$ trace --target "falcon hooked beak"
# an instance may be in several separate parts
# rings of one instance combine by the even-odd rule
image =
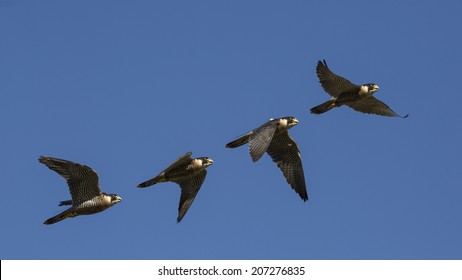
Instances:
[[[213,164],[214,163],[212,159],[210,158],[207,158],[203,159],[203,166],[208,166]]]

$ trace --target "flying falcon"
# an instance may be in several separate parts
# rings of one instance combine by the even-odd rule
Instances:
[[[177,223],[180,222],[192,204],[204,181],[207,173],[206,168],[213,164],[213,160],[207,157],[201,157],[193,159],[191,158],[192,152],[188,152],[180,157],[158,175],[155,177],[138,185],[137,188],[144,188],[162,182],[175,182],[180,186],[181,192],[180,203],[179,203]]]
[[[107,194],[101,191],[98,181],[98,175],[94,170],[87,166],[69,161],[50,157],[41,156],[38,160],[49,168],[62,176],[66,179],[73,200],[61,201],[59,206],[67,205],[71,205],[71,207],[63,212],[45,221],[44,224],[53,224],[67,218],[72,218],[76,216],[94,214],[103,211],[121,201],[123,199],[115,194]]]
[[[288,182],[295,191],[304,201],[308,200],[300,152],[296,143],[288,134],[289,129],[298,124],[298,120],[293,117],[283,117],[285,118],[271,119],[261,126],[247,133],[241,137],[227,144],[225,148],[235,148],[249,142],[249,151],[253,162],[258,161],[266,151],[282,172]]]
[[[322,61],[324,62],[318,61],[316,72],[322,87],[333,98],[311,109],[310,112],[314,114],[321,114],[335,107],[346,105],[357,111],[368,114],[374,114],[384,116],[405,118],[409,115],[401,116],[395,113],[391,108],[381,101],[372,96],[379,88],[376,84],[370,83],[359,86],[351,83],[350,81],[333,73],[328,67],[325,60]]]

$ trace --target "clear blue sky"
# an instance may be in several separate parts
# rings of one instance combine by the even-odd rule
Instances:
[[[172,1],[0,1],[0,122],[1,132],[0,259],[462,259],[461,120],[462,18],[460,1],[379,1]],[[226,143],[272,118],[293,115],[301,122],[289,132],[300,146],[310,200],[305,203],[292,191],[276,166],[266,154],[258,163],[252,163],[246,146],[232,150],[223,148]],[[70,197],[64,179],[37,161],[41,154],[86,164],[98,172],[103,191],[123,196],[122,202],[100,214],[69,219],[51,226],[42,225],[43,221],[63,210],[57,203]],[[307,110],[329,98],[320,86],[315,73],[316,62],[324,58],[332,70],[358,84],[373,82],[381,87],[375,95],[399,114],[411,114],[407,119],[391,118],[362,114],[342,106],[322,115],[312,115]],[[154,176],[178,157],[189,150],[196,156],[209,156],[215,161],[194,203],[180,224],[176,223],[180,188],[174,183],[161,184],[145,189],[136,189],[137,184]]]

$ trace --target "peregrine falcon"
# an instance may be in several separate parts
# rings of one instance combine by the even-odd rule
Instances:
[[[293,117],[283,117],[285,118],[271,119],[261,126],[247,133],[241,137],[227,144],[225,148],[235,148],[249,142],[249,151],[253,162],[258,161],[266,151],[282,172],[288,182],[295,191],[304,201],[308,200],[300,152],[296,143],[288,134],[289,129],[298,124],[298,120]]]
[[[373,114],[385,116],[406,118],[409,115],[401,116],[395,113],[391,108],[381,101],[372,96],[380,88],[375,84],[371,83],[362,85],[360,86],[353,84],[348,80],[333,73],[328,67],[325,60],[322,61],[324,62],[318,61],[316,72],[322,87],[333,98],[311,109],[310,112],[314,114],[321,114],[335,107],[346,105],[357,111],[368,114]]]
[[[175,182],[181,187],[181,195],[178,211],[177,224],[181,221],[193,202],[203,183],[206,177],[207,172],[206,168],[213,164],[213,159],[206,157],[201,157],[193,159],[191,158],[192,152],[188,152],[176,160],[168,167],[155,177],[138,185],[137,188],[144,188],[162,182]]]
[[[45,221],[44,224],[53,224],[67,218],[72,218],[81,215],[89,215],[103,211],[121,201],[123,199],[115,194],[107,194],[101,191],[98,181],[98,175],[94,170],[87,166],[69,161],[50,157],[40,156],[39,161],[65,178],[69,187],[72,199],[73,200],[61,201],[59,206],[68,205],[72,205],[70,208],[59,214]]]

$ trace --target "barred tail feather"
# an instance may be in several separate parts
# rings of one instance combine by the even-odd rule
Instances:
[[[314,114],[321,114],[326,112],[335,107],[337,106],[333,100],[329,100],[321,104],[310,109],[310,112]]]
[[[166,181],[164,177],[164,176],[159,175],[138,185],[137,187],[140,188],[145,188],[160,182],[164,182]]]
[[[47,225],[56,223],[61,221],[67,218],[71,218],[75,217],[75,214],[69,209],[55,216],[44,221],[44,224],[48,224]]]
[[[233,141],[228,143],[225,147],[228,148],[235,148],[243,145],[249,142],[250,134],[250,133],[247,134]]]
[[[64,201],[61,201],[59,204],[59,206],[72,205],[72,200],[68,200]]]

